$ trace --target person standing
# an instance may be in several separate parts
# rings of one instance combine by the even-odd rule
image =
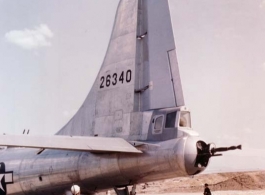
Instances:
[[[205,183],[204,188],[205,186],[204,193],[202,194],[207,195],[211,195],[211,192],[209,188],[207,183]]]

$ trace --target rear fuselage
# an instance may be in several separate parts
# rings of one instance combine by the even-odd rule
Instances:
[[[6,184],[6,188],[7,194],[27,194],[36,193],[40,194],[55,193],[62,193],[70,189],[72,184],[80,185],[82,193],[89,193],[120,186],[125,186],[134,184],[162,179],[189,175],[187,172],[187,161],[185,156],[187,151],[185,147],[187,140],[191,138],[183,137],[152,144],[144,144],[138,147],[144,152],[141,154],[110,153],[107,154],[57,150],[45,150],[41,153],[37,154],[39,150],[34,149],[16,148],[11,148],[3,149],[0,153],[0,157],[5,166],[5,172],[13,172],[13,183]],[[188,149],[192,153],[196,152],[196,147],[193,143],[194,147]]]

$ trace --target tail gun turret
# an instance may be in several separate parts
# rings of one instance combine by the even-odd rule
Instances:
[[[214,156],[220,156],[223,155],[219,152],[224,152],[232,150],[240,149],[240,150],[242,149],[242,145],[226,147],[216,147],[211,144],[207,144],[203,141],[198,141],[196,145],[197,145],[197,156],[196,158],[195,167],[206,167],[208,164],[210,158]]]

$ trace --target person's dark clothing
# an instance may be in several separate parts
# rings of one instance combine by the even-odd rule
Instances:
[[[209,188],[207,186],[204,190],[204,195],[211,195],[211,192]]]

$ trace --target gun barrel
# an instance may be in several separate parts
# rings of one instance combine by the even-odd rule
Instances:
[[[213,148],[211,149],[211,153],[213,154],[217,152],[225,152],[226,151],[240,149],[241,150],[242,149],[242,145],[238,145],[238,146],[223,147]]]

